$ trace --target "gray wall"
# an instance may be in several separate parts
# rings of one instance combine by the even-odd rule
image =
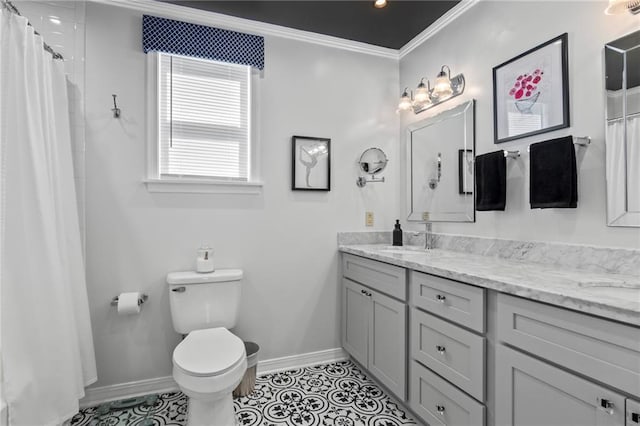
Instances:
[[[417,116],[405,113],[402,117],[402,140],[407,125],[471,99],[476,99],[476,145],[478,154],[504,149],[519,149],[523,155],[521,159],[507,162],[507,203],[505,212],[476,212],[476,223],[454,224],[436,224],[434,231],[523,240],[553,241],[627,247],[640,247],[640,228],[612,228],[606,226],[604,126],[605,108],[603,51],[604,44],[639,28],[639,17],[630,15],[607,16],[603,12],[608,2],[600,1],[543,2],[537,1],[481,1],[427,41],[401,59],[399,91],[406,86],[415,87],[421,78],[427,76],[433,81],[442,64],[450,65],[453,74],[464,72],[467,84],[464,95]],[[568,32],[571,128],[498,145],[493,144],[492,68],[564,32]],[[569,134],[591,136],[593,140],[590,148],[578,150],[578,186],[579,196],[577,209],[561,209],[531,210],[529,206],[529,174],[527,146],[532,143]]]
[[[266,67],[260,83],[260,118],[261,168],[265,184],[262,195],[150,194],[142,183],[145,173],[145,79],[146,57],[141,50],[141,13],[110,6],[87,3],[86,101],[87,115],[87,274],[99,378],[94,387],[171,375],[171,352],[180,339],[172,328],[165,275],[170,271],[194,269],[195,250],[205,241],[216,249],[214,258],[217,268],[237,267],[245,270],[241,314],[236,334],[261,344],[261,360],[339,347],[339,325],[336,232],[344,230],[364,230],[364,210],[375,211],[377,229],[390,230],[399,211],[398,117],[395,113],[398,78],[397,61],[273,37],[266,37]],[[328,193],[291,192],[290,187],[290,137],[295,134],[332,138],[332,190]],[[385,184],[370,185],[363,189],[356,188],[356,161],[363,149],[376,145],[388,152],[390,161]],[[108,301],[122,291],[144,290],[151,297],[139,316],[118,317]],[[123,116],[118,120],[112,118],[111,94],[116,92]]]

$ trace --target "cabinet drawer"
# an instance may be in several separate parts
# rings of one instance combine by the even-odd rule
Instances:
[[[419,272],[411,271],[412,298],[414,305],[425,310],[481,333],[485,333],[485,289]]]
[[[505,342],[599,381],[634,395],[640,395],[640,328],[635,327],[511,296],[498,294],[498,338]]]
[[[626,426],[636,426],[640,425],[640,402],[628,399],[626,401]]]
[[[441,320],[436,317],[412,308],[411,327],[412,357],[479,400],[484,402],[485,392],[485,339],[471,332]]]
[[[405,302],[407,297],[406,280],[406,270],[400,267],[348,254],[343,254],[343,276],[401,300]]]
[[[624,424],[624,407],[625,401],[622,395],[519,352],[502,345],[496,345],[496,425],[524,426],[539,425],[620,426]]]
[[[485,407],[435,374],[415,361],[412,361],[412,366],[410,397],[410,405],[414,412],[430,425],[481,426],[485,425]]]

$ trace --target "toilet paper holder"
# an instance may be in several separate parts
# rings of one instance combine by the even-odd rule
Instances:
[[[138,299],[138,306],[142,305],[148,299],[148,295],[147,294],[143,294],[142,293],[141,298]],[[120,296],[116,296],[110,301],[111,306],[116,306],[118,305],[119,297]]]

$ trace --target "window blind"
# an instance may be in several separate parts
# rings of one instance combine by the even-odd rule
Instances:
[[[159,167],[161,176],[210,178],[238,181],[249,181],[250,135],[250,104],[250,68],[246,66],[164,54],[159,54],[159,119],[160,150]]]

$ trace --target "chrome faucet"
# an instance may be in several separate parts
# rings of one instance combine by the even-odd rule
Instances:
[[[434,236],[432,232],[432,223],[430,222],[424,222],[425,224],[425,232],[424,230],[425,242],[424,249],[426,250],[430,250],[435,248],[435,240]],[[422,233],[420,232],[413,232],[413,236],[418,236]]]

